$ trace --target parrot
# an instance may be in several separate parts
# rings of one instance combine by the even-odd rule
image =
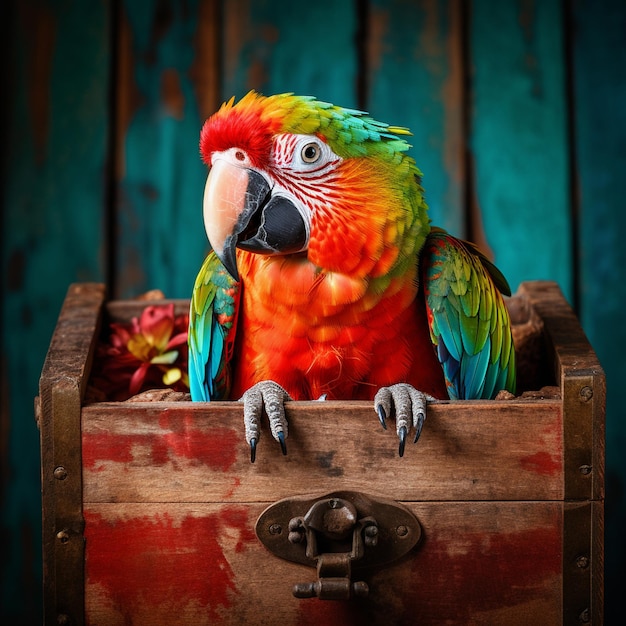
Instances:
[[[252,90],[236,102],[233,96],[203,123],[200,134],[200,156],[209,169],[203,195],[203,221],[211,249],[199,271],[191,294],[188,336],[191,401],[239,399],[243,402],[245,437],[254,463],[263,416],[268,418],[270,431],[285,455],[288,426],[284,405],[290,400],[371,400],[383,428],[395,418],[399,456],[404,455],[406,438],[413,428],[417,442],[424,423],[428,401],[493,398],[503,389],[515,394],[515,352],[505,298],[511,291],[503,274],[475,245],[431,224],[420,171],[410,154],[409,129],[376,121],[366,112],[291,93],[267,95]]]

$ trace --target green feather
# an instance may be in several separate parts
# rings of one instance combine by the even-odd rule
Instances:
[[[229,390],[229,364],[231,348],[236,324],[239,289],[239,285],[230,275],[212,251],[204,262],[196,279],[190,305],[190,314],[188,340],[189,346],[189,377],[192,400],[202,400],[207,401],[226,397]]]
[[[431,338],[436,346],[452,398],[490,398],[503,388],[515,392],[515,360],[508,314],[499,289],[508,290],[508,285],[499,271],[473,245],[450,236],[440,229],[432,228],[420,258],[426,303],[429,313]]]

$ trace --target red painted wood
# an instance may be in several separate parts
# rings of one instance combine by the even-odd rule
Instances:
[[[122,437],[116,432],[102,432],[84,437],[83,460],[85,470],[99,472],[105,462],[123,463],[131,463],[138,448],[148,451],[143,462],[159,468],[172,460],[187,464],[204,464],[212,470],[224,472],[231,469],[237,457],[236,447],[228,442],[239,441],[241,433],[234,428],[215,426],[208,433],[206,428],[200,429],[191,425],[180,425],[194,416],[177,413],[173,420],[168,412],[157,419],[161,432],[151,429],[151,433],[131,433]]]
[[[91,505],[86,509],[86,623],[101,626],[134,623],[171,624],[173,618],[200,626],[204,624],[326,624],[330,626],[436,624],[497,624],[560,623],[563,512],[562,503],[477,503],[470,507],[462,503],[410,503],[422,526],[425,537],[417,549],[397,564],[374,572],[355,573],[355,579],[366,579],[371,589],[367,598],[343,602],[293,599],[291,592],[292,584],[314,580],[316,570],[281,560],[261,547],[252,530],[263,505],[230,504],[136,505],[129,504]]]
[[[397,500],[461,500],[508,499],[536,501],[563,499],[564,451],[560,400],[546,401],[463,402],[430,405],[428,422],[417,445],[408,448],[403,458],[398,457],[394,433],[381,429],[370,403],[293,403],[287,407],[289,431],[287,456],[277,454],[278,447],[263,423],[256,464],[249,463],[249,449],[243,438],[242,407],[236,403],[101,403],[82,408],[83,493],[85,502],[137,502],[232,501],[256,501],[270,490],[274,499],[291,496],[297,490],[333,490],[338,482],[365,491],[369,488],[382,494],[393,484]],[[375,473],[364,474],[364,459],[379,459]],[[413,479],[397,483],[397,476],[409,473]],[[276,480],[285,475],[291,480]]]
[[[217,623],[222,611],[232,609],[243,590],[237,588],[234,571],[225,555],[222,543],[224,534],[237,533],[237,539],[231,550],[238,553],[256,540],[253,530],[253,521],[246,506],[231,505],[206,515],[199,516],[191,512],[180,518],[175,518],[166,511],[152,515],[146,514],[108,518],[103,514],[86,509],[86,541],[89,548],[86,559],[86,575],[87,585],[113,615],[121,617],[119,623],[156,623],[171,624],[188,611],[197,611],[199,621],[191,620],[186,623]],[[92,616],[87,611],[87,623],[98,625],[103,624],[102,618],[96,615]]]

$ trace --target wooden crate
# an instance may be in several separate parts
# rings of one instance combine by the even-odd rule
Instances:
[[[101,284],[75,284],[69,289],[43,369],[37,408],[41,434],[45,623],[132,624],[518,624],[603,623],[604,420],[605,376],[575,317],[554,282],[524,283],[512,302],[544,323],[535,363],[547,367],[540,382],[555,387],[509,400],[441,402],[432,405],[420,441],[399,458],[394,434],[382,430],[369,402],[293,402],[287,407],[291,427],[285,457],[264,428],[255,465],[244,441],[240,403],[142,402],[84,402],[98,331],[111,316],[138,314],[144,302],[107,303]],[[322,496],[340,491],[358,492],[400,503],[418,519],[422,535],[418,545],[397,562],[370,570],[355,571],[355,580],[367,581],[370,595],[348,600],[297,599],[291,594],[293,585],[317,580],[316,569],[277,558],[254,535],[258,516],[277,500],[304,495]],[[287,542],[288,529],[274,523],[274,540]]]

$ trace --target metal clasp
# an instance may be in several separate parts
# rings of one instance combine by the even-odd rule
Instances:
[[[371,497],[359,492],[342,491],[315,498],[303,496],[285,499],[273,504],[261,514],[256,525],[256,533],[262,543],[275,555],[287,560],[316,567],[318,577],[316,581],[294,585],[293,596],[300,598],[317,597],[321,599],[340,600],[367,596],[370,589],[364,580],[353,580],[353,568],[360,571],[389,563],[403,556],[416,545],[421,536],[421,527],[413,514],[397,502]],[[282,533],[285,527],[289,533]]]

